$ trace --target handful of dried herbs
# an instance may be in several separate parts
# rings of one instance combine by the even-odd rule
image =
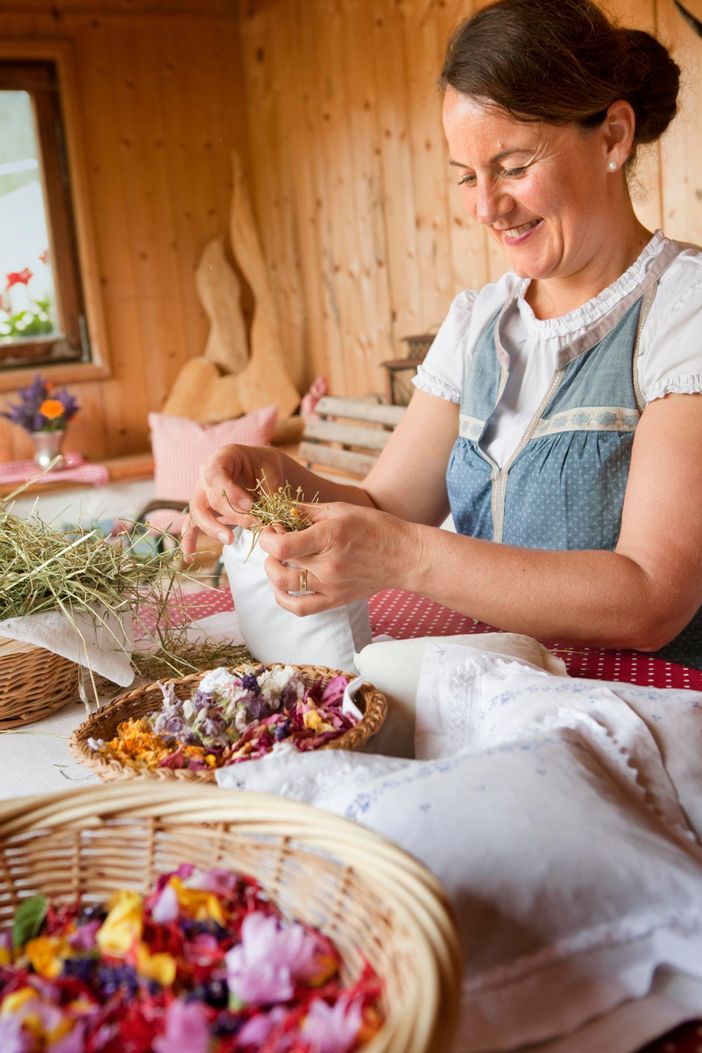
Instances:
[[[267,488],[266,479],[258,479],[254,492],[257,496],[247,514],[258,522],[252,529],[252,543],[251,550],[253,550],[264,527],[279,524],[289,531],[297,531],[309,527],[312,523],[298,506],[306,501],[304,493],[299,486],[293,495],[291,485],[287,482],[273,491]],[[319,495],[315,495],[309,503],[315,503]]]

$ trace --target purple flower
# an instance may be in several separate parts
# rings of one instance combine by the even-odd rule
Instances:
[[[310,1004],[307,1015],[302,1026],[301,1036],[311,1044],[316,1053],[347,1053],[354,1046],[362,1021],[361,1000],[349,1001],[348,997],[341,996],[332,1007],[320,998],[314,999]]]
[[[245,674],[241,679],[241,686],[254,695],[258,695],[260,692],[260,686],[257,678],[255,674]]]
[[[72,948],[80,950],[91,950],[95,945],[95,936],[102,924],[102,920],[94,920],[82,925],[73,933],[69,937],[69,943]]]
[[[54,430],[58,427],[63,427],[75,414],[79,408],[77,401],[64,387],[53,393],[51,385],[42,378],[40,374],[36,374],[32,383],[18,391],[19,402],[10,405],[0,415],[30,432]],[[63,406],[63,413],[53,418],[46,417],[41,410],[42,404],[49,399],[57,401]]]
[[[256,911],[247,915],[242,924],[241,943],[232,948],[225,957],[230,992],[242,1003],[267,1004],[290,999],[294,992],[296,981],[313,977],[318,969],[318,946],[316,938],[298,923],[280,923],[275,917]]]
[[[154,1053],[207,1053],[209,1042],[209,1029],[206,1011],[200,1003],[175,1000],[166,1009],[166,1027],[163,1035],[155,1039],[153,1043]]]

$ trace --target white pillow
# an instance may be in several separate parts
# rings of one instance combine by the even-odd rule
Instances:
[[[365,751],[400,757],[410,757],[427,755],[422,748],[415,754],[416,699],[421,668],[427,644],[437,642],[462,645],[473,651],[491,652],[518,661],[526,667],[542,669],[557,675],[567,675],[565,664],[535,640],[525,635],[510,633],[487,633],[442,637],[426,637],[408,640],[374,642],[364,648],[356,657],[356,664],[362,677],[386,695],[388,702],[388,713],[384,726],[368,743]]]
[[[300,618],[278,606],[269,580],[263,566],[267,556],[258,544],[252,549],[252,532],[236,528],[233,542],[223,548],[223,561],[230,583],[240,630],[246,645],[256,659],[264,663],[276,662],[321,665],[354,673],[354,654],[370,642],[371,634],[368,604],[362,601]]]

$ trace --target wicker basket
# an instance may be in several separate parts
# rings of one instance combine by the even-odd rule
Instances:
[[[39,720],[78,697],[80,668],[77,664],[41,647],[0,636],[0,730],[13,728]]]
[[[139,776],[161,779],[181,779],[200,782],[216,782],[213,770],[196,771],[166,768],[150,769],[144,765],[141,769],[125,766],[119,760],[103,757],[90,748],[87,741],[91,738],[109,740],[115,735],[119,724],[130,718],[138,718],[161,708],[163,695],[159,682],[133,690],[83,722],[70,737],[69,744],[76,758],[93,770],[105,781],[128,779]],[[361,721],[338,738],[321,745],[320,749],[358,749],[382,727],[387,711],[386,697],[370,685],[364,683],[354,699],[364,714]],[[177,698],[188,699],[206,672],[199,672],[182,678],[163,681],[164,684],[173,684]],[[300,665],[294,667],[309,686],[321,678],[326,681],[341,673],[323,666]],[[243,665],[232,666],[232,671],[242,670]]]
[[[362,1053],[448,1053],[455,1028],[460,984],[460,956],[456,934],[440,885],[426,869],[389,841],[364,828],[311,807],[265,794],[225,792],[214,787],[159,784],[140,779],[119,786],[83,788],[59,794],[13,800],[0,805],[0,846],[4,863],[0,880],[0,924],[6,926],[23,898],[41,893],[68,902],[79,896],[88,904],[103,900],[120,886],[145,891],[160,872],[172,870],[185,861],[205,867],[224,866],[256,877],[288,917],[319,927],[335,941],[343,957],[345,981],[353,981],[367,959],[383,981],[384,1026]]]

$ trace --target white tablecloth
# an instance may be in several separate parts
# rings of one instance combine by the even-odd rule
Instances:
[[[73,786],[77,787],[100,781],[98,777],[74,759],[68,747],[68,739],[71,733],[86,718],[85,707],[78,701],[67,705],[51,716],[20,729],[4,731],[0,735],[0,798],[9,798],[41,793],[64,791]]]

